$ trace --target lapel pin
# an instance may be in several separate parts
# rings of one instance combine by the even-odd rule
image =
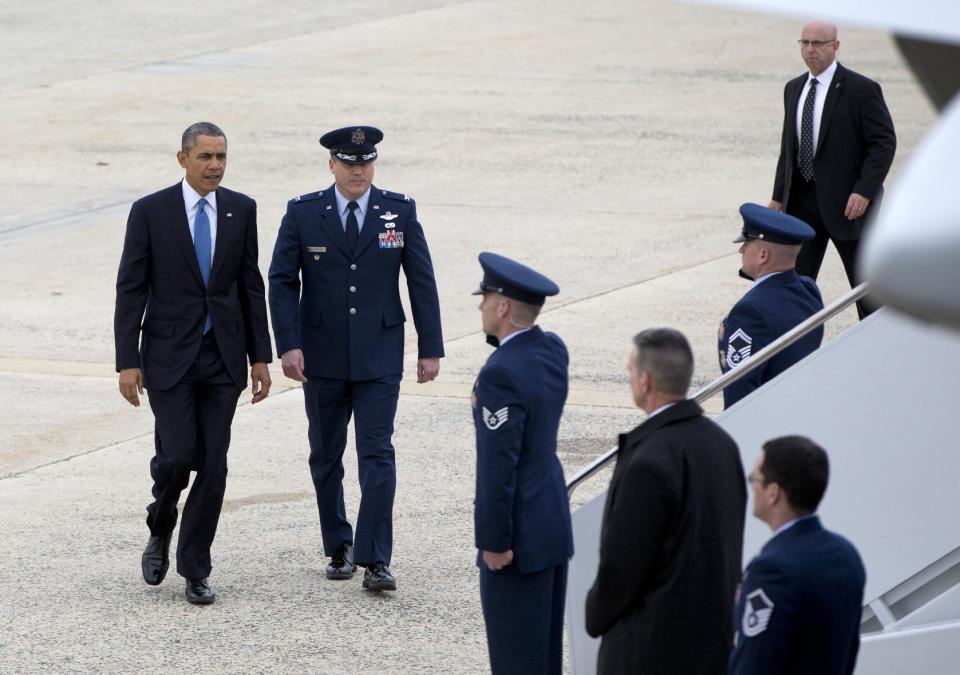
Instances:
[[[232,213],[231,212],[227,212],[229,213],[226,213],[226,217],[232,217]]]
[[[327,210],[331,210],[332,209],[332,205],[327,205],[326,208]]]
[[[373,207],[371,207],[375,210],[379,210],[380,209],[379,205],[373,205]]]

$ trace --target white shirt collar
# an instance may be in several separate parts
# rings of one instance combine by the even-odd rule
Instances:
[[[661,406],[648,415],[646,419],[649,419],[660,413],[677,404],[680,401],[673,401],[668,403]]]
[[[809,514],[795,518],[783,524],[773,532],[772,537],[774,537],[785,531],[789,529],[796,524],[804,520],[816,517],[816,513],[812,513],[814,514]]]
[[[196,209],[197,204],[201,198],[206,199],[208,204],[216,215],[217,210],[216,197],[216,191],[212,191],[203,197],[197,192],[192,187],[185,178],[181,181],[183,197],[186,209],[188,213]]]
[[[768,273],[763,275],[755,280],[753,285],[755,286],[768,279],[778,274],[783,274],[786,270]]]
[[[821,91],[827,91],[831,83],[837,68],[838,62],[836,58],[820,75],[815,76],[810,72],[808,71],[807,83],[816,76]]]
[[[499,346],[502,347],[508,342],[515,337],[523,333],[530,331],[532,329],[532,325],[531,327],[519,330],[507,336],[502,340],[500,341]]]
[[[367,191],[359,198],[355,200],[358,205],[357,214],[358,223],[362,226],[363,219],[366,212],[371,191],[371,188],[368,187]],[[338,209],[338,212],[344,220],[348,214],[348,205],[351,200],[343,196],[335,184],[334,191]]]

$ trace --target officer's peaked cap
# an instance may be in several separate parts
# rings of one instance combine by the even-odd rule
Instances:
[[[816,233],[812,227],[803,221],[795,217],[773,209],[752,203],[745,203],[740,208],[743,224],[741,235],[733,243],[738,243],[754,239],[758,239],[772,243],[788,245],[799,245],[803,242],[812,239]]]
[[[321,137],[319,141],[321,145],[330,150],[331,154],[347,164],[360,164],[370,162],[377,158],[376,144],[383,140],[383,133],[379,129],[369,126],[350,126],[328,132]]]
[[[472,294],[477,295],[492,292],[533,305],[542,306],[547,296],[555,296],[559,291],[558,286],[546,276],[516,261],[491,252],[483,252],[478,256],[484,275],[480,287]]]

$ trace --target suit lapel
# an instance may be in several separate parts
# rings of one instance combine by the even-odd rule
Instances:
[[[379,216],[382,212],[382,202],[380,198],[382,194],[375,186],[371,185],[367,207],[354,256],[358,257],[367,246],[377,237],[382,221]]]
[[[319,201],[319,210],[320,226],[326,233],[333,244],[339,248],[349,261],[352,257],[340,217],[334,191],[336,185],[332,185],[324,191]]]
[[[232,205],[224,190],[218,188],[216,192],[217,210],[217,229],[216,242],[209,281],[211,285],[222,266],[223,260],[226,254],[227,242],[232,234],[233,217],[230,209]]]
[[[819,128],[818,137],[815,155],[818,153],[825,139],[830,120],[839,98],[843,90],[845,77],[845,69],[838,63],[828,91],[827,92]]]
[[[797,109],[799,101],[807,76],[803,75],[793,80],[794,84],[790,93],[787,108],[788,123],[787,128],[789,136],[793,141],[789,146],[791,149],[797,141],[796,133],[797,115]]]
[[[189,228],[181,184],[179,183],[168,189],[167,201],[171,212],[169,218],[171,233],[178,247],[186,258],[188,266],[192,271],[198,283],[202,286],[203,284],[195,249]]]

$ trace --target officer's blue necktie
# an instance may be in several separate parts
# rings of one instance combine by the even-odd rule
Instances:
[[[211,267],[211,252],[212,244],[209,220],[205,210],[207,203],[206,199],[202,198],[199,201],[194,230],[194,246],[204,286],[208,285]],[[209,314],[206,314],[203,329],[204,335],[208,332],[212,324]]]
[[[801,131],[799,161],[799,165],[802,177],[808,182],[814,178],[814,172],[813,161],[814,157],[813,138],[813,116],[816,93],[817,79],[811,78],[808,93],[803,106],[801,120]]]

